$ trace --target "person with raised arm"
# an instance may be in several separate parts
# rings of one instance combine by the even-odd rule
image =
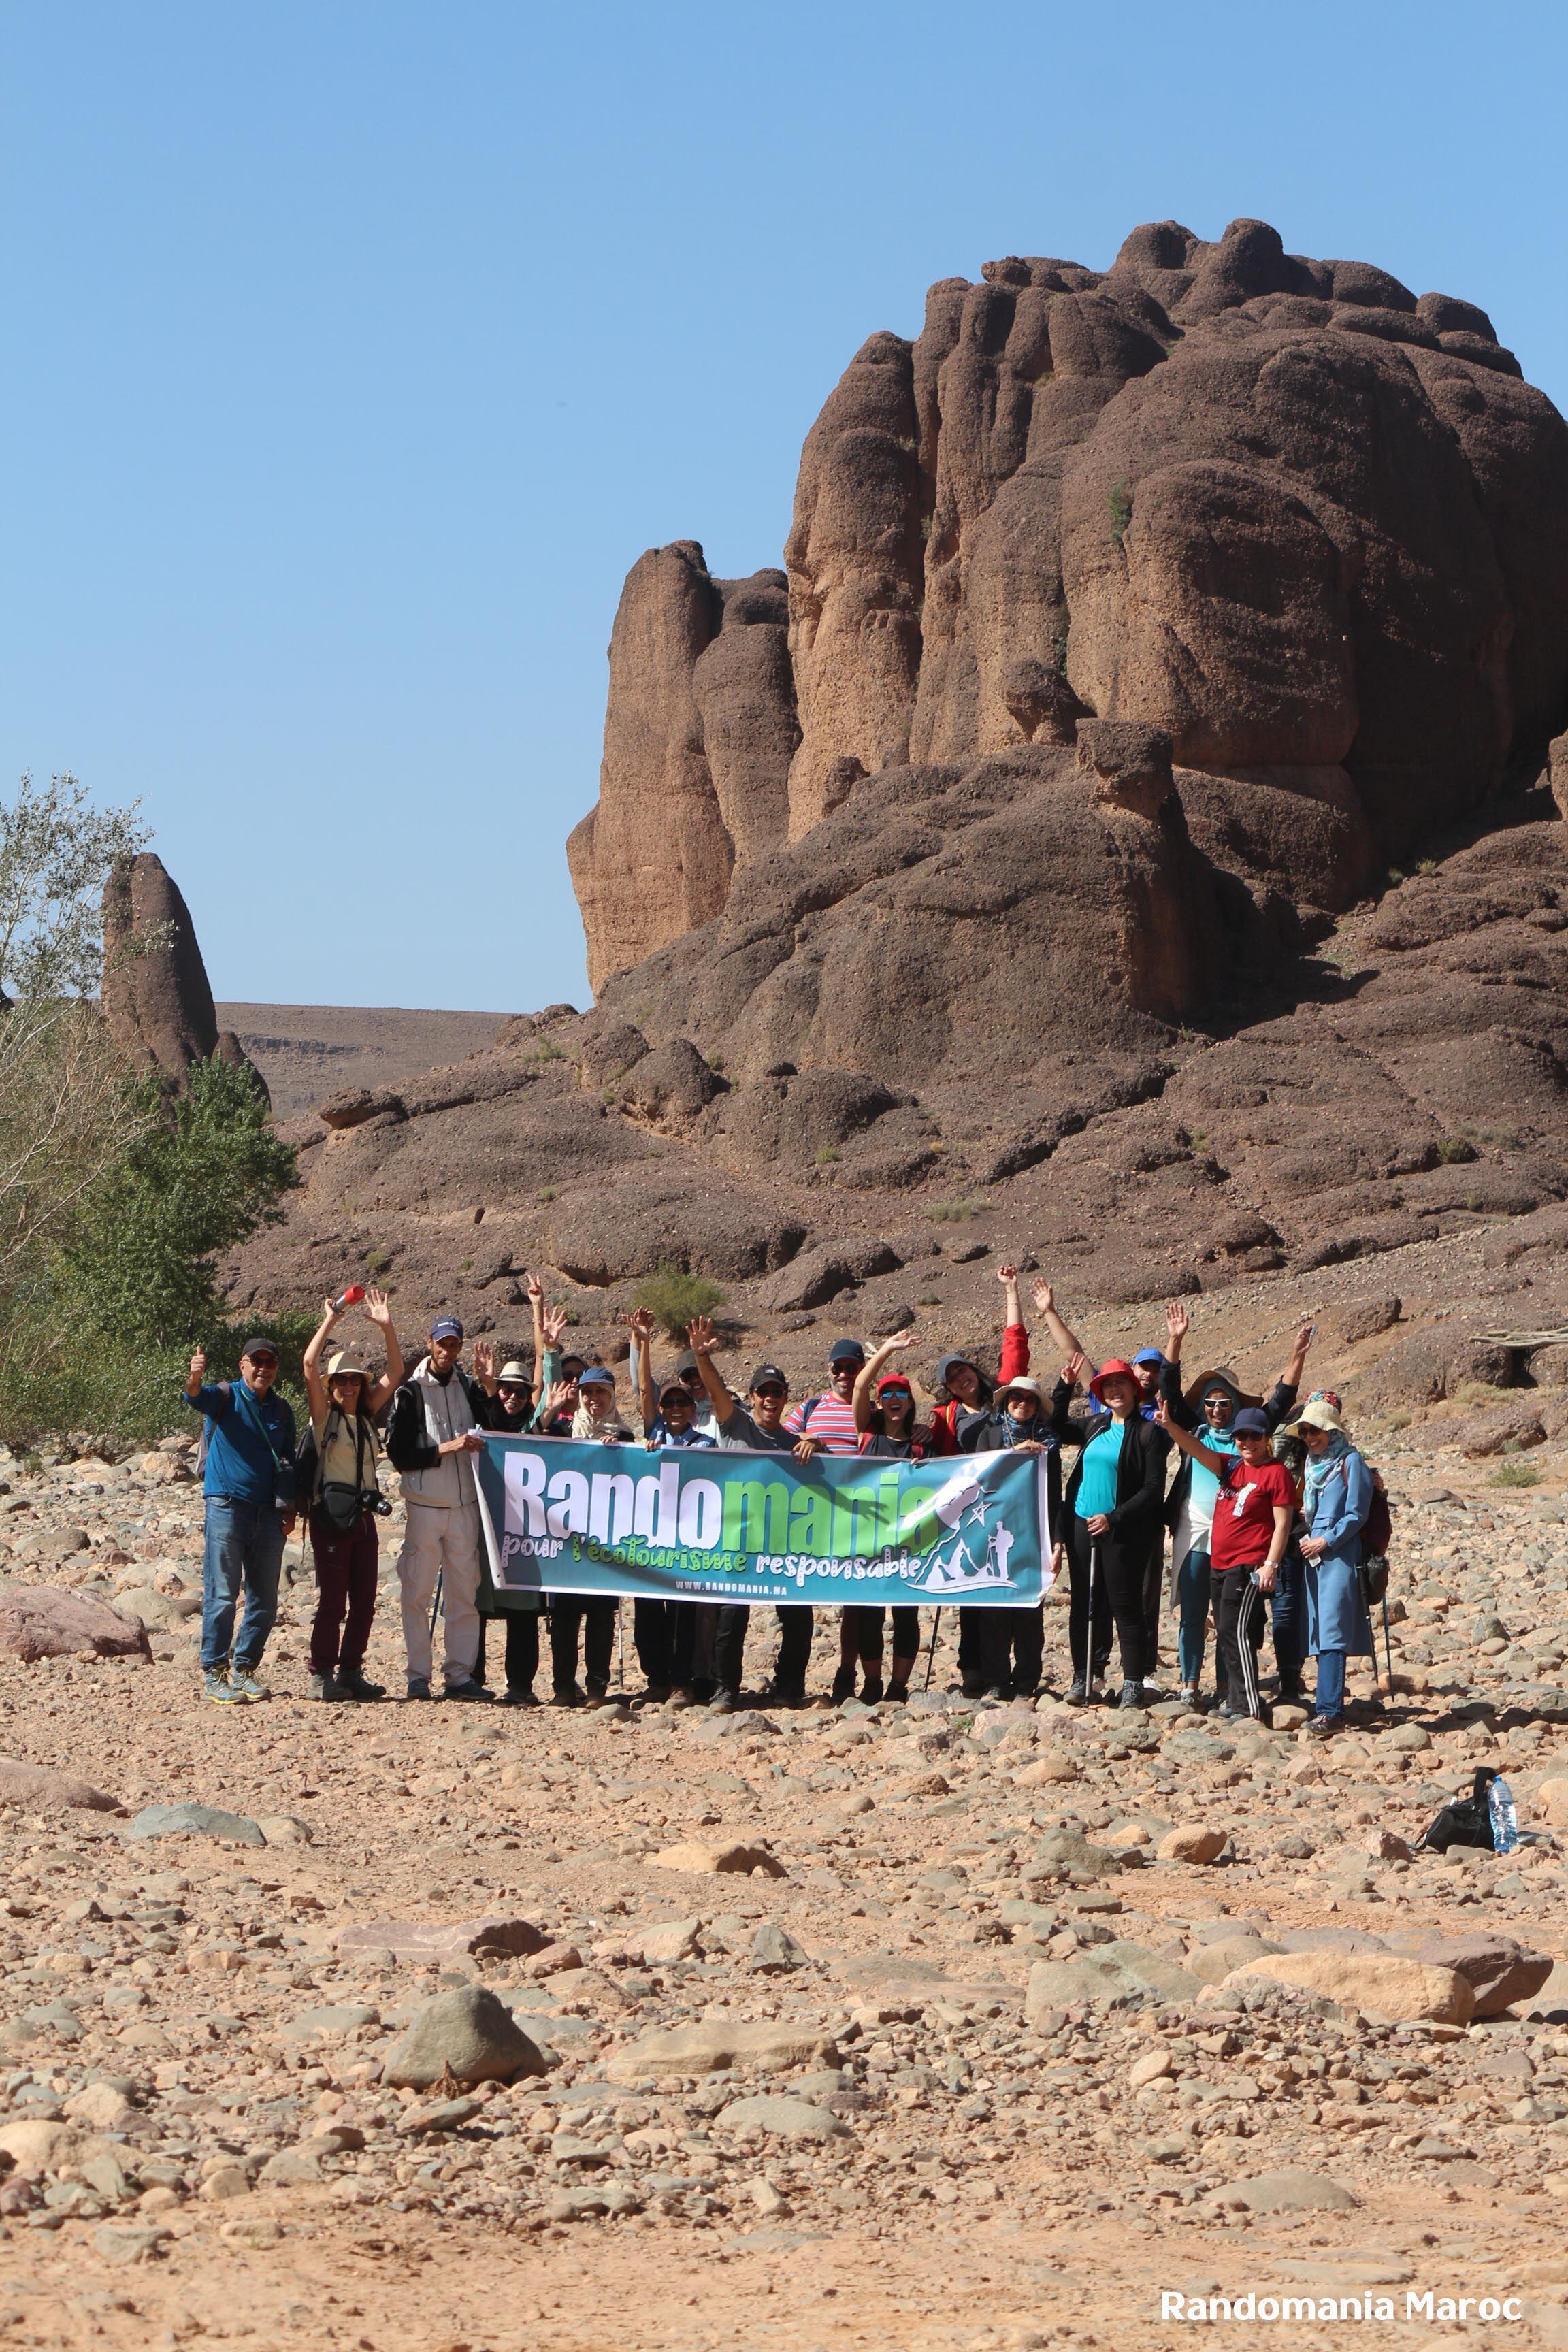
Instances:
[[[964,1451],[977,1453],[1013,1450],[1047,1454],[1047,1507],[1050,1528],[1058,1528],[1061,1516],[1060,1455],[1055,1424],[1061,1407],[1061,1382],[1048,1404],[1039,1381],[1021,1374],[994,1391],[992,1413],[980,1423],[972,1421],[964,1434]],[[1042,1601],[1012,1609],[992,1606],[973,1610],[984,1696],[996,1701],[1037,1696],[1041,1684],[1044,1627]],[[1062,1381],[1068,1381],[1071,1364],[1063,1371]]]
[[[459,1363],[466,1333],[458,1317],[443,1313],[431,1325],[427,1350],[406,1373],[393,1397],[386,1438],[388,1461],[399,1471],[406,1510],[405,1538],[398,1560],[409,1700],[430,1700],[433,1663],[432,1610],[439,1580],[445,1624],[445,1697],[451,1701],[487,1702],[489,1695],[473,1677],[480,1643],[478,1599],[481,1579],[482,1538],[474,1456],[482,1451],[489,1403],[484,1388]]]
[[[256,1674],[276,1616],[284,1547],[296,1521],[295,1431],[292,1411],[273,1391],[279,1362],[274,1342],[260,1336],[246,1339],[240,1352],[238,1381],[206,1383],[206,1350],[198,1343],[191,1356],[184,1390],[186,1402],[207,1420],[203,1481],[205,1520],[201,1659],[205,1698],[216,1704],[251,1704],[271,1696]],[[236,1616],[242,1591],[245,1612],[236,1638]]]
[[[1261,1619],[1263,1598],[1274,1590],[1280,1562],[1289,1543],[1296,1512],[1295,1486],[1288,1470],[1272,1458],[1268,1418],[1261,1408],[1247,1405],[1235,1413],[1230,1424],[1237,1453],[1222,1453],[1180,1425],[1167,1399],[1161,1398],[1156,1423],[1188,1458],[1214,1476],[1217,1487],[1209,1545],[1216,1642],[1226,1667],[1227,1697],[1218,1713],[1227,1719],[1262,1717],[1256,1674],[1255,1624]]]
[[[795,1453],[798,1459],[808,1460],[820,1449],[808,1439],[796,1439],[785,1425],[790,1383],[778,1366],[763,1362],[752,1371],[744,1405],[729,1389],[712,1360],[716,1339],[710,1319],[699,1317],[689,1326],[688,1334],[714,1416],[720,1449]],[[716,1604],[712,1630],[713,1670],[718,1687],[712,1705],[714,1711],[730,1712],[738,1707],[742,1679],[743,1654],[750,1609],[743,1603]],[[792,1607],[778,1610],[780,1645],[772,1688],[793,1687],[797,1673],[802,1694],[810,1641],[810,1610]],[[804,1652],[797,1620],[805,1618]]]
[[[1097,1408],[1082,1433],[1080,1450],[1062,1503],[1070,1575],[1069,1633],[1075,1678],[1068,1696],[1070,1704],[1084,1704],[1092,1699],[1100,1656],[1109,1654],[1110,1622],[1114,1620],[1122,1661],[1121,1706],[1140,1707],[1149,1663],[1143,1588],[1150,1547],[1163,1499],[1167,1442],[1160,1427],[1142,1416],[1140,1385],[1129,1362],[1113,1358],[1101,1365],[1088,1384]],[[1065,1413],[1065,1398],[1060,1385],[1057,1392],[1058,1434]]]
[[[301,1450],[300,1500],[308,1516],[318,1594],[310,1643],[310,1696],[320,1702],[373,1702],[384,1696],[384,1687],[367,1681],[363,1668],[377,1593],[380,1441],[375,1424],[404,1377],[404,1360],[386,1296],[374,1286],[364,1293],[365,1313],[383,1334],[386,1367],[373,1383],[367,1365],[353,1350],[336,1350],[321,1370],[321,1355],[342,1316],[333,1300],[324,1302],[321,1320],[303,1353],[302,1368],[310,1416],[310,1443]]]
[[[947,1392],[931,1418],[931,1452],[942,1456],[962,1452],[962,1431],[969,1415],[987,1413],[995,1381],[1005,1382],[1029,1371],[1029,1337],[1022,1319],[1016,1267],[1006,1263],[997,1268],[996,1278],[1004,1289],[1004,1321],[996,1374],[988,1374],[973,1356],[956,1350],[943,1355],[936,1366],[937,1385]]]
[[[863,1681],[859,1696],[866,1705],[906,1703],[920,1646],[919,1607],[896,1605],[891,1610],[892,1658],[890,1678],[884,1686],[882,1674],[885,1609],[880,1606],[856,1606],[841,1611],[840,1664],[832,1691],[836,1703],[855,1695],[858,1665]],[[909,1377],[898,1369],[887,1369],[892,1358],[914,1345],[914,1333],[907,1329],[884,1340],[865,1362],[855,1382],[852,1401],[861,1454],[916,1460],[925,1455],[929,1440],[917,1425],[915,1399]]]
[[[637,1597],[634,1603],[634,1643],[647,1682],[646,1699],[653,1705],[674,1700],[684,1706],[692,1703],[698,1604],[691,1600]],[[644,1307],[628,1317],[646,1446],[651,1449],[712,1449],[716,1435],[697,1428],[695,1403],[686,1381],[678,1376],[656,1385],[652,1370],[653,1316]]]
[[[1174,1299],[1166,1306],[1167,1339],[1160,1388],[1175,1426],[1201,1433],[1211,1451],[1235,1454],[1234,1423],[1237,1410],[1262,1410],[1270,1434],[1291,1415],[1316,1327],[1310,1321],[1297,1328],[1290,1354],[1268,1400],[1246,1393],[1235,1373],[1223,1366],[1205,1371],[1182,1391],[1182,1360],[1192,1320],[1185,1304]],[[1183,1462],[1166,1499],[1165,1524],[1172,1533],[1171,1595],[1178,1618],[1179,1694],[1190,1707],[1198,1705],[1208,1619],[1214,1597],[1209,1540],[1217,1486],[1201,1464],[1191,1458]],[[1288,1548],[1269,1601],[1280,1700],[1300,1700],[1306,1643],[1305,1571],[1293,1544]],[[1216,1654],[1216,1701],[1227,1696],[1223,1652]],[[1260,1643],[1264,1619],[1259,1610],[1248,1619]]]

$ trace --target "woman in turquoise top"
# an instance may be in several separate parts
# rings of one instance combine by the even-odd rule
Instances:
[[[1144,1591],[1149,1559],[1160,1525],[1168,1444],[1164,1433],[1141,1415],[1142,1391],[1129,1364],[1111,1359],[1089,1383],[1097,1409],[1088,1426],[1063,1502],[1070,1573],[1069,1635],[1074,1671],[1068,1703],[1085,1704],[1091,1695],[1091,1613],[1094,1653],[1108,1653],[1111,1619],[1116,1624],[1122,1665],[1121,1706],[1142,1706],[1143,1677],[1152,1666]],[[1058,1437],[1069,1434],[1065,1417],[1070,1388],[1065,1378],[1057,1393],[1054,1424]]]

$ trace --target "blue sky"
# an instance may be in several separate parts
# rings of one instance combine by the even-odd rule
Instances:
[[[623,574],[647,545],[694,536],[721,573],[779,561],[803,433],[856,346],[876,328],[917,331],[926,284],[1008,251],[1054,252],[1103,267],[1133,224],[1173,215],[1211,237],[1237,215],[1272,220],[1293,250],[1363,259],[1485,305],[1531,378],[1568,406],[1560,98],[1568,44],[1560,11],[1527,2],[1486,20],[1455,5],[1016,6],[798,3],[788,10],[384,0],[242,6],[154,0],[9,0],[0,6],[0,265],[10,352],[0,386],[0,778],[71,768],[102,802],[142,797],[161,853],[186,893],[220,998],[518,1009],[588,994],[563,842],[595,794],[609,630]]]

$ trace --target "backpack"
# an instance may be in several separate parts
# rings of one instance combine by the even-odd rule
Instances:
[[[1363,1596],[1369,1607],[1384,1599],[1388,1584],[1388,1554],[1393,1534],[1391,1512],[1384,1487],[1374,1484],[1372,1502],[1362,1526],[1363,1554],[1360,1573]]]
[[[1492,1768],[1475,1767],[1471,1796],[1444,1806],[1416,1843],[1415,1851],[1445,1852],[1456,1845],[1494,1852],[1495,1844],[1487,1790],[1499,1775]]]
[[[331,1438],[334,1418],[341,1423],[347,1420],[336,1404],[330,1411],[320,1448],[312,1426],[309,1422],[297,1451],[295,1465],[299,1494],[310,1505],[318,1504],[330,1527],[338,1534],[351,1534],[366,1510],[375,1508],[381,1501],[378,1483],[367,1487],[364,1472],[364,1430],[362,1417],[355,1415],[355,1477],[353,1485],[341,1481],[322,1481],[321,1473],[326,1448]]]

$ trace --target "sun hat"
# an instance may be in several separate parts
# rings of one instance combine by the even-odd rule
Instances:
[[[1226,1367],[1215,1367],[1202,1373],[1184,1391],[1184,1402],[1195,1410],[1200,1406],[1205,1394],[1214,1388],[1222,1388],[1230,1393],[1236,1407],[1258,1407],[1262,1399],[1245,1391],[1235,1373]]]
[[[1046,1409],[1046,1398],[1042,1383],[1037,1378],[1022,1375],[1014,1378],[994,1391],[994,1401],[999,1404],[1011,1395],[1026,1395],[1032,1398],[1042,1412]]]
[[[1308,1403],[1287,1427],[1285,1434],[1298,1435],[1308,1430],[1343,1433],[1344,1424],[1341,1412],[1325,1397],[1310,1400]]]
[[[1268,1436],[1269,1433],[1267,1416],[1261,1409],[1247,1407],[1236,1413],[1230,1427],[1235,1434],[1251,1434]]]
[[[431,1325],[428,1336],[432,1342],[446,1338],[455,1338],[461,1341],[465,1335],[463,1322],[456,1316],[442,1316]]]
[[[1136,1375],[1131,1364],[1124,1360],[1111,1359],[1103,1363],[1089,1383],[1089,1391],[1099,1402],[1103,1402],[1102,1385],[1108,1379],[1119,1377],[1132,1381],[1136,1386]]]
[[[498,1385],[531,1385],[531,1374],[521,1362],[514,1359],[504,1364],[498,1377]]]
[[[330,1381],[336,1378],[359,1377],[368,1381],[371,1376],[368,1368],[363,1360],[351,1350],[338,1350],[331,1357],[326,1367],[326,1379]]]

